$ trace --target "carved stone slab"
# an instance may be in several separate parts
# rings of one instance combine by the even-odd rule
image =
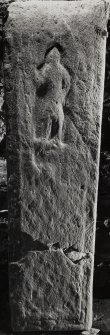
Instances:
[[[91,328],[92,320],[92,291],[94,248],[98,177],[102,105],[103,97],[107,12],[107,6],[103,1],[87,2],[63,1],[59,2],[41,1],[19,1],[9,5],[9,14],[5,27],[4,39],[5,47],[4,72],[5,80],[5,97],[7,133],[8,183],[9,213],[10,241],[10,300],[12,323],[13,331],[48,330],[82,330]]]

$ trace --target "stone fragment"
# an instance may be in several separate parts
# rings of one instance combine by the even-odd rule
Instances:
[[[4,65],[5,97],[7,132],[8,183],[10,241],[10,301],[13,331],[52,330],[87,330],[91,328],[92,322],[92,287],[96,212],[100,140],[104,79],[105,54],[108,7],[103,1],[88,2],[70,1],[52,1],[17,1],[8,6],[9,15],[4,28]]]
[[[83,330],[82,335],[96,335],[101,331],[98,329],[93,328],[89,331],[84,331]]]

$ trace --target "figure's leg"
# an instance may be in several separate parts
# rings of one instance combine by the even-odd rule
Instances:
[[[64,115],[63,108],[62,104],[59,104],[59,122],[58,137],[59,141],[62,142],[62,134],[64,119]]]

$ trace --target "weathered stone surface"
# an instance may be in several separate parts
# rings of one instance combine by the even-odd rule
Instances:
[[[60,250],[53,250],[41,252],[29,252],[27,256],[23,258],[18,262],[11,263],[10,268],[10,282],[12,290],[11,289],[12,323],[17,330],[21,329],[26,331],[35,329],[42,330],[42,329],[47,330],[72,330],[84,329],[85,319],[85,315],[84,311],[87,306],[87,300],[90,304],[90,276],[93,259],[88,257],[76,263],[72,261]],[[88,312],[90,311],[89,305],[86,313],[86,317],[89,318]],[[89,290],[86,290],[87,281],[84,281],[87,277]],[[15,323],[15,318],[16,320],[16,326]]]
[[[7,140],[8,174],[9,213],[10,235],[10,295],[12,318],[12,326],[14,330],[52,330],[90,329],[92,322],[92,284],[97,192],[100,139],[101,117],[103,95],[106,34],[107,8],[103,1],[89,2],[57,2],[39,2],[34,1],[22,2],[17,1],[9,6],[9,15],[5,28],[5,57],[4,64],[5,86],[5,102],[7,110]]]

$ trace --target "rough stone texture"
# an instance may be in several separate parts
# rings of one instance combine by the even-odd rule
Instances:
[[[88,280],[89,291],[87,293],[86,287],[87,283],[85,280],[88,272],[88,279],[91,280],[89,275],[91,271],[92,259],[83,260],[76,264],[74,264],[60,249],[55,251],[33,252],[28,252],[28,255],[17,263],[17,262],[12,263],[10,268],[11,280],[10,284],[13,289],[13,293],[11,290],[11,298],[13,301],[13,310],[16,310],[12,316],[14,318],[13,323],[16,321],[16,329],[19,330],[21,329],[26,331],[35,329],[42,330],[40,329],[55,330],[62,330],[83,329],[84,325],[79,322],[82,314],[87,306],[88,295],[90,294],[90,284]],[[86,316],[82,315],[82,322],[85,317]]]
[[[5,28],[5,57],[4,64],[5,86],[5,98],[7,130],[8,180],[9,210],[10,238],[10,300],[12,320],[12,326],[15,331],[38,330],[57,330],[90,329],[92,322],[92,283],[97,193],[101,118],[103,95],[106,33],[107,7],[103,1],[93,3],[87,2],[81,2],[80,7],[78,2],[29,2],[18,2],[9,6],[9,15]]]

